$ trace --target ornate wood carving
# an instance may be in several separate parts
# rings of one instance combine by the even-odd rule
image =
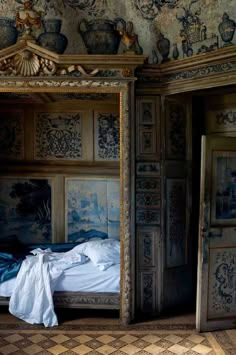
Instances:
[[[157,266],[157,257],[158,253],[157,250],[157,246],[159,243],[160,231],[158,227],[157,231],[149,228],[138,228],[137,237],[138,235],[138,241],[137,245],[138,249],[137,255],[138,253],[138,264],[139,268],[145,268],[149,267],[152,268],[156,266]]]
[[[54,75],[57,69],[57,65],[52,61],[41,57],[28,50],[25,50],[12,57],[5,59],[0,60],[0,75],[4,76],[11,75],[28,77],[26,76],[47,75]]]
[[[143,178],[137,178],[136,181],[136,190],[140,192],[150,192],[152,191],[156,192],[160,192],[160,178],[156,178],[150,177],[146,178],[142,177]]]
[[[149,225],[156,225],[160,224],[160,209],[140,209],[136,211],[136,218],[137,224],[142,225],[148,224]]]
[[[160,208],[160,194],[156,194],[152,192],[150,193],[137,193],[136,195],[137,207],[141,207],[142,208],[147,207],[151,207]]]
[[[55,306],[59,307],[74,308],[85,308],[118,309],[120,308],[120,294],[104,293],[92,293],[70,292],[54,292],[54,302]],[[8,297],[4,297],[0,296],[0,305],[8,305],[10,298]]]
[[[186,141],[186,121],[184,109],[182,104],[171,102],[167,102],[166,113],[166,159],[185,159]]]
[[[141,301],[141,308],[143,312],[147,313],[151,312],[155,309],[156,293],[156,276],[155,272],[141,272],[141,288],[142,292]]]
[[[102,293],[98,294],[94,293],[90,293],[70,292],[56,292],[54,295],[54,301],[56,306],[70,307],[73,308],[104,308],[119,309],[120,305],[120,294]]]
[[[166,193],[167,197],[167,217],[166,226],[167,230],[166,241],[166,267],[174,267],[182,265],[186,263],[186,183],[185,179],[167,179],[167,189]]]

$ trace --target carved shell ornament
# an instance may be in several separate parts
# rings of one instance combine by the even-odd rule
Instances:
[[[38,57],[33,53],[27,50],[23,51],[24,52],[19,53],[14,57],[13,61],[15,68],[16,72],[18,75],[27,76],[33,76],[37,74],[39,72],[40,68],[40,61]]]

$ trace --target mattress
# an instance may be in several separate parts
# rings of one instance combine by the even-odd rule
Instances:
[[[92,292],[99,293],[103,292],[112,293],[119,293],[120,289],[120,264],[113,265],[104,271],[100,271],[99,268],[94,265],[92,261],[89,261],[83,264],[75,266],[69,269],[65,270],[57,282],[55,291],[80,292]],[[10,297],[12,293],[14,286],[16,278],[13,278],[0,284],[0,296],[6,297]]]

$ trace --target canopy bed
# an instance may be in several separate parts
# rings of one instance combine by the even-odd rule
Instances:
[[[32,42],[22,40],[16,44],[0,51],[0,93],[23,94],[37,94],[48,101],[53,94],[66,95],[106,95],[115,94],[118,98],[119,114],[120,148],[118,165],[107,162],[103,165],[98,158],[95,167],[96,173],[101,177],[108,177],[108,180],[118,176],[120,189],[120,230],[119,234],[120,244],[120,267],[115,266],[117,275],[120,273],[120,281],[117,285],[118,275],[116,277],[116,287],[108,292],[90,292],[71,289],[69,293],[65,291],[65,287],[61,285],[59,290],[55,294],[55,302],[56,306],[86,308],[108,308],[120,310],[120,319],[123,324],[128,324],[133,317],[134,309],[134,280],[133,275],[134,265],[132,261],[134,240],[131,239],[131,232],[134,227],[130,215],[131,208],[132,184],[130,173],[130,167],[133,163],[132,155],[134,154],[131,142],[134,138],[131,132],[133,124],[130,118],[133,114],[133,97],[134,70],[143,64],[145,57],[132,54],[111,56],[97,55],[93,56],[83,55],[58,55],[40,47]],[[42,171],[42,178],[48,176],[49,185],[57,173],[61,174],[65,180],[75,176],[73,169],[77,171],[72,162],[50,162],[50,157],[41,162],[38,156],[42,153],[38,151],[27,158],[28,162],[17,161],[15,156],[11,162],[2,159],[1,170],[1,176],[13,176],[23,172],[23,180],[30,176],[34,180],[38,170]],[[76,161],[77,170],[79,166],[83,179],[86,174],[94,178],[93,162]],[[5,297],[0,297],[0,304],[6,304],[9,300]],[[12,281],[8,280],[8,292]],[[56,219],[61,220],[60,212]],[[59,176],[58,184],[62,183]],[[33,142],[31,148],[36,147]],[[62,198],[57,194],[58,200]],[[27,149],[24,154],[29,154]],[[55,190],[55,194],[59,191]]]

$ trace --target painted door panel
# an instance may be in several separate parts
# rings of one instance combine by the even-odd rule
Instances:
[[[236,328],[236,138],[232,138],[216,136],[203,136],[202,140],[200,208],[199,229],[198,270],[197,295],[197,304],[196,323],[198,331],[208,331],[220,329]]]

